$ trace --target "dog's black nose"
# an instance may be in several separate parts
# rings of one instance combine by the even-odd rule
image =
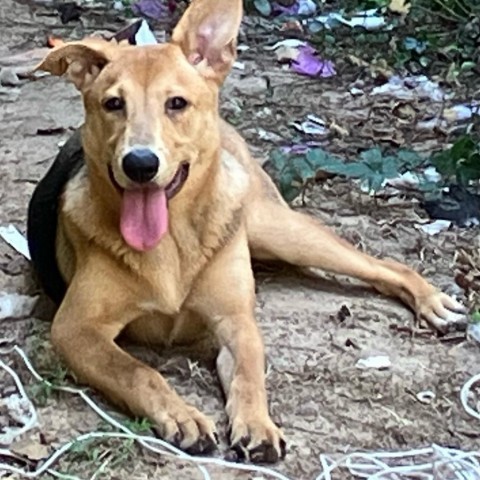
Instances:
[[[159,166],[159,159],[156,154],[147,148],[133,148],[123,159],[123,169],[128,178],[137,183],[146,183],[153,179],[157,173]]]

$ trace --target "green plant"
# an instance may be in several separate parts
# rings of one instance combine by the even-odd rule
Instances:
[[[37,382],[27,386],[27,392],[29,396],[37,406],[45,406],[47,402],[55,393],[55,386],[62,386],[67,384],[68,369],[59,362],[53,362],[49,367],[47,372],[43,373],[43,378],[47,381]]]
[[[128,428],[133,432],[137,434],[145,434],[150,433],[153,427],[153,423],[149,419],[145,418],[137,418],[132,420],[128,419],[124,422],[124,426]]]
[[[459,138],[450,149],[439,153],[432,157],[432,162],[440,174],[444,177],[447,182],[454,182],[463,186],[468,186],[471,182],[480,180],[480,143],[474,139],[471,135],[466,135]]]
[[[317,173],[321,171],[360,180],[368,189],[371,194],[379,190],[387,179],[396,177],[400,174],[420,166],[425,161],[419,155],[412,151],[400,150],[394,155],[384,155],[379,148],[375,147],[360,154],[358,160],[351,162],[347,162],[343,159],[332,155],[320,148],[310,150],[306,154],[292,156],[276,150],[270,157],[270,167],[273,171],[272,175],[277,182],[282,194],[287,201],[293,200],[302,190],[309,180],[314,179]]]

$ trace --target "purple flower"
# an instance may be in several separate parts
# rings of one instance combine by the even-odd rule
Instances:
[[[146,17],[157,20],[164,18],[169,15],[169,9],[167,5],[161,0],[140,0],[132,5],[132,10],[136,15],[140,15]]]
[[[334,63],[328,60],[324,60],[316,56],[316,50],[308,44],[299,48],[299,52],[297,58],[291,63],[291,69],[297,73],[304,75],[315,77],[317,76],[325,78],[333,76],[337,73],[336,72],[333,64]]]
[[[292,5],[287,7],[282,5],[278,3],[273,3],[273,10],[275,13],[287,15],[291,16],[300,15],[310,15],[315,13],[317,7],[313,0],[296,0]]]

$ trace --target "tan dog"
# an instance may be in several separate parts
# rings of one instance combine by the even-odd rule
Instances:
[[[52,324],[52,342],[78,377],[135,415],[149,417],[165,439],[191,452],[205,452],[216,444],[215,424],[195,408],[185,403],[158,372],[130,356],[114,342],[121,332],[150,345],[192,341],[203,331],[211,330],[222,347],[218,363],[221,380],[226,393],[232,445],[253,461],[274,462],[284,455],[285,445],[280,429],[270,419],[267,402],[263,342],[254,317],[255,297],[251,258],[281,260],[294,265],[314,267],[364,280],[384,294],[400,298],[419,316],[441,331],[462,317],[463,307],[404,265],[388,260],[378,260],[358,251],[313,218],[291,210],[282,199],[270,179],[250,156],[246,144],[233,128],[218,118],[219,88],[235,60],[237,34],[241,19],[241,0],[194,0],[177,27],[169,44],[142,47],[122,46],[100,41],[77,42],[60,46],[50,53],[39,68],[55,75],[67,74],[83,95],[86,117],[81,132],[85,163],[62,187],[58,226],[55,230],[57,264],[68,288]]]

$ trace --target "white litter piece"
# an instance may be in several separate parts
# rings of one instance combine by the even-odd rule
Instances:
[[[376,30],[385,26],[386,22],[385,18],[379,14],[377,9],[370,9],[370,10],[359,12],[351,18],[347,18],[336,12],[325,15],[318,16],[314,18],[314,21],[322,24],[329,29],[338,22],[353,28],[358,27],[362,27],[368,30]]]
[[[426,168],[425,168],[423,172],[423,174],[425,178],[428,182],[439,182],[442,178],[441,174],[438,172],[434,166],[430,166]]]
[[[424,181],[432,182],[436,183],[440,181],[442,177],[434,166],[430,166],[425,168],[422,173],[418,174],[414,172],[410,171],[405,172],[394,178],[386,179],[386,185],[396,188],[416,188]]]
[[[475,322],[477,323],[469,323],[467,327],[466,333],[468,338],[475,341],[476,343],[480,344],[480,322]]]
[[[20,233],[16,227],[10,224],[6,227],[0,227],[0,236],[11,246],[29,260],[31,259],[26,238]]]
[[[282,137],[277,134],[273,132],[267,131],[261,128],[258,128],[257,133],[258,131],[258,137],[263,140],[273,142],[277,142],[282,141]]]
[[[397,188],[413,188],[417,187],[420,183],[420,177],[415,173],[409,171],[401,174],[397,177],[389,179],[386,179],[386,184],[392,187]]]
[[[392,76],[386,84],[373,88],[370,95],[387,95],[401,100],[428,99],[434,102],[442,102],[445,98],[445,93],[437,83],[430,80],[423,75],[420,76],[412,76],[406,77]]]
[[[311,135],[328,135],[329,130],[324,121],[320,118],[311,114],[307,116],[307,120],[302,122],[291,122],[290,125],[300,132]]]
[[[461,104],[448,108],[443,111],[443,118],[450,122],[461,121],[467,120],[480,113],[480,103],[474,102],[470,104]]]
[[[429,235],[436,235],[443,231],[448,230],[452,224],[452,221],[439,219],[431,223],[421,224],[415,224],[414,226],[418,229]]]
[[[135,35],[135,40],[137,45],[154,45],[158,43],[155,37],[148,24],[145,20],[142,20],[140,27]]]
[[[123,11],[125,10],[125,6],[122,0],[114,0],[113,4],[113,8],[118,11]]]
[[[269,46],[265,46],[264,49],[269,51],[273,51],[280,47],[298,48],[298,47],[307,45],[306,44],[306,43],[307,42],[296,39],[288,39],[280,41],[277,42],[273,45]]]
[[[13,378],[18,392],[5,398],[0,398],[0,406],[6,409],[9,414],[14,421],[22,427],[16,427],[2,426],[0,433],[0,445],[10,445],[19,436],[37,426],[37,415],[34,407],[27,395],[20,379],[16,373],[0,359],[0,367],[4,370]],[[2,464],[0,464],[0,473],[2,470]]]
[[[429,390],[425,390],[425,391],[418,392],[416,395],[417,400],[422,403],[425,404],[430,404],[436,397],[435,393],[433,391]]]
[[[373,369],[382,370],[387,369],[391,367],[392,363],[388,355],[382,355],[374,355],[364,358],[359,359],[356,364],[356,368],[361,369]]]
[[[448,123],[445,119],[436,117],[426,120],[419,121],[416,126],[417,130],[429,131],[433,131],[435,129],[440,129],[442,130],[447,128],[448,127]]]
[[[364,95],[364,91],[362,89],[355,87],[351,87],[349,91],[351,95],[355,97]]]
[[[22,318],[30,315],[35,304],[38,298],[37,296],[33,297],[25,295],[21,295],[16,293],[11,294],[5,293],[0,293],[0,320],[8,318]]]
[[[311,15],[315,13],[317,9],[317,7],[316,3],[312,0],[299,0],[298,3],[298,12],[296,12],[300,15]]]
[[[245,63],[239,61],[235,61],[233,65],[233,68],[239,70],[245,70]]]

